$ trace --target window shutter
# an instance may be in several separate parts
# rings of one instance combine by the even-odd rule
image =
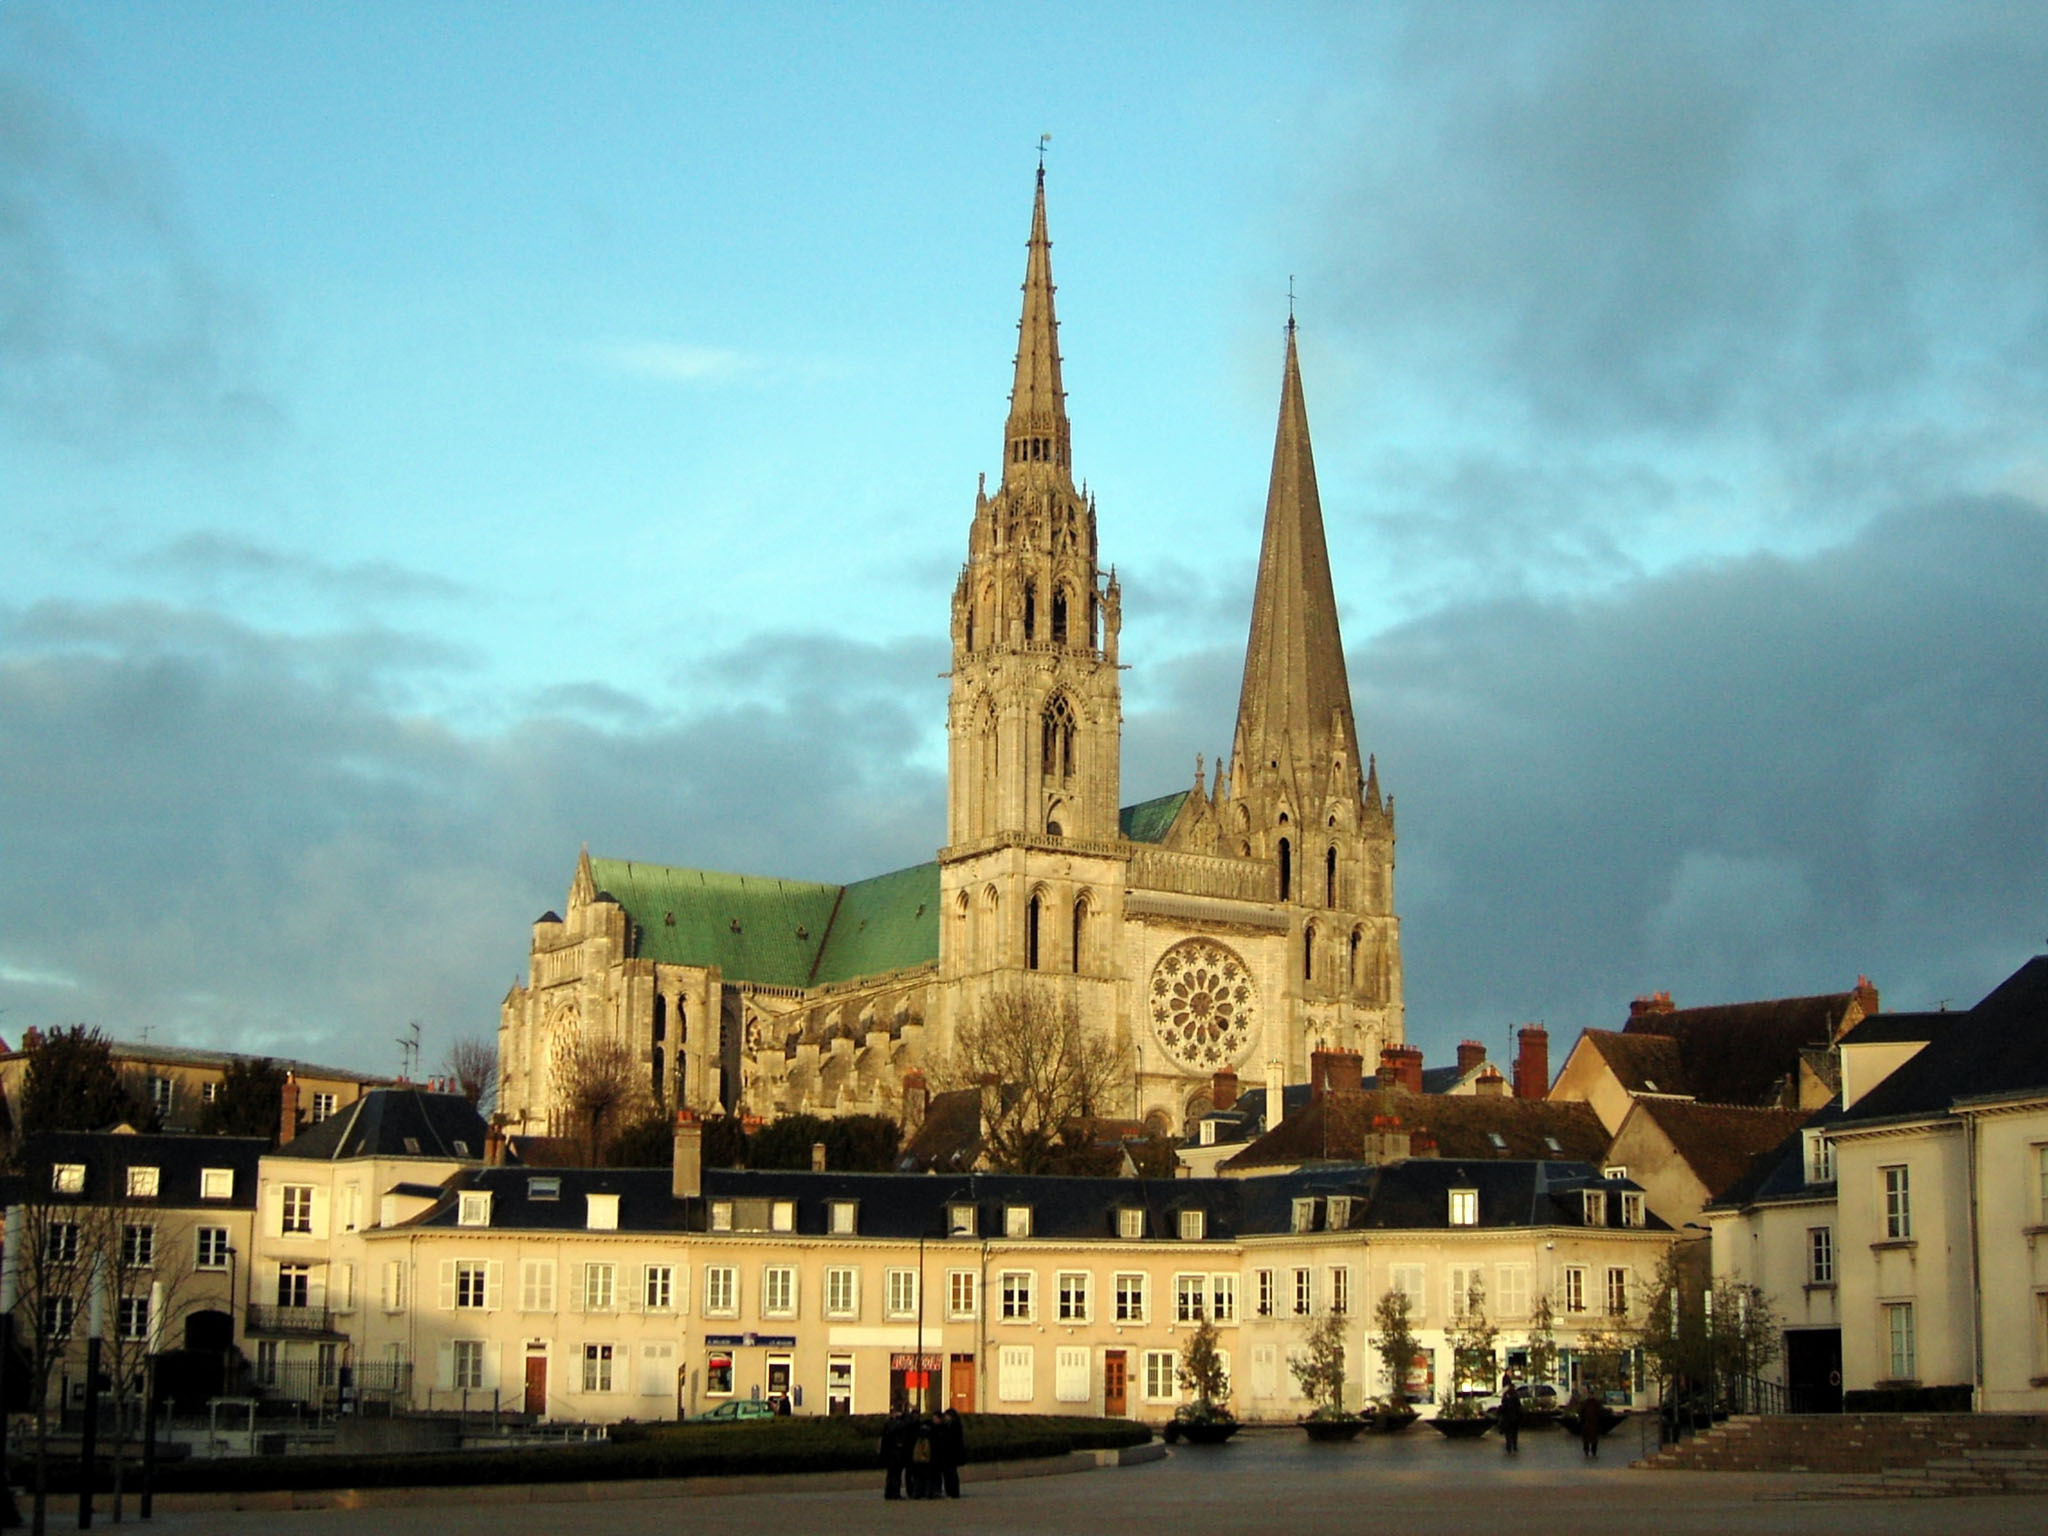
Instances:
[[[486,1265],[485,1310],[497,1310],[503,1305],[503,1266],[501,1261],[491,1260]]]
[[[340,1310],[353,1310],[355,1306],[355,1286],[356,1266],[351,1260],[337,1266],[333,1291],[335,1307]]]
[[[576,1314],[585,1310],[585,1265],[577,1263],[566,1266],[567,1292],[566,1299],[567,1305],[566,1310]]]
[[[308,1306],[317,1309],[324,1308],[327,1304],[328,1285],[325,1265],[313,1265],[308,1280]]]
[[[323,1240],[329,1236],[330,1192],[325,1186],[314,1186],[311,1192],[311,1205],[310,1218],[313,1238]]]
[[[675,1268],[671,1298],[675,1313],[679,1317],[687,1315],[690,1296],[690,1275],[686,1265],[678,1263]]]
[[[485,1342],[482,1355],[482,1386],[484,1390],[497,1391],[501,1384],[500,1372],[501,1346],[495,1342]]]
[[[455,1309],[456,1301],[456,1261],[452,1259],[443,1259],[440,1265],[440,1287],[439,1306],[441,1310],[451,1311]]]
[[[639,1313],[645,1310],[646,1279],[649,1265],[626,1267],[623,1278],[628,1282],[625,1296],[615,1298],[620,1311]]]
[[[265,1185],[263,1192],[263,1218],[266,1230],[275,1235],[283,1235],[283,1199],[281,1186],[272,1183]]]
[[[453,1360],[453,1344],[449,1341],[443,1341],[438,1344],[437,1355],[437,1377],[436,1386],[442,1390],[451,1390],[454,1383]]]

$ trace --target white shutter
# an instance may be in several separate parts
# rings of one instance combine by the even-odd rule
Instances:
[[[353,1311],[356,1304],[355,1289],[356,1265],[350,1260],[336,1266],[334,1284],[332,1288],[333,1304],[338,1310]]]
[[[266,1183],[263,1188],[262,1199],[264,1229],[272,1235],[283,1235],[283,1195],[281,1186],[274,1183]]]
[[[455,1309],[457,1297],[457,1270],[456,1261],[452,1259],[443,1259],[440,1266],[440,1283],[439,1306],[441,1310],[450,1311]]]
[[[501,1347],[496,1341],[488,1341],[483,1345],[482,1356],[482,1389],[488,1391],[496,1391],[500,1386],[500,1371]]]
[[[485,1291],[485,1309],[494,1311],[501,1307],[503,1300],[503,1269],[502,1262],[497,1260],[489,1260],[486,1266]]]
[[[615,1296],[615,1303],[620,1311],[637,1313],[645,1311],[646,1278],[649,1265],[624,1266],[624,1279],[628,1282],[625,1296]]]
[[[585,1310],[585,1265],[578,1263],[566,1266],[567,1289],[566,1302],[566,1310],[579,1314]]]
[[[324,1186],[314,1186],[311,1191],[311,1209],[310,1216],[313,1238],[324,1241],[329,1235],[331,1192]]]
[[[324,1308],[327,1304],[328,1285],[325,1265],[316,1264],[309,1267],[308,1286],[308,1306],[315,1309]]]
[[[450,1390],[454,1386],[453,1345],[451,1341],[443,1341],[438,1344],[437,1355],[437,1389]]]
[[[999,1399],[1006,1402],[1029,1402],[1033,1395],[1033,1347],[1028,1345],[1003,1345],[999,1353]]]
[[[678,1263],[675,1268],[671,1298],[675,1312],[679,1317],[688,1315],[688,1302],[690,1298],[690,1279],[687,1265]]]
[[[1059,1347],[1056,1357],[1056,1400],[1065,1403],[1081,1403],[1089,1401],[1091,1393],[1090,1351],[1084,1347]]]

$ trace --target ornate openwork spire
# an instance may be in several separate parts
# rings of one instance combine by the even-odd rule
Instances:
[[[1070,435],[1062,383],[1046,212],[1044,167],[1039,166],[1027,259],[1013,390],[1005,435],[1005,481],[1018,471],[1047,473],[1063,483],[1069,480],[1071,462]]]
[[[1238,770],[1326,771],[1341,752],[1349,765],[1350,788],[1356,786],[1358,742],[1339,627],[1298,362],[1294,323],[1290,316],[1278,424],[1238,721]]]

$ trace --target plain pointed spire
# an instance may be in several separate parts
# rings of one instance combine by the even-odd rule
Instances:
[[[1238,719],[1237,742],[1242,766],[1254,775],[1261,769],[1301,772],[1327,768],[1341,751],[1356,786],[1358,742],[1329,564],[1293,324],[1290,316],[1277,431]]]
[[[1071,462],[1070,437],[1062,382],[1046,211],[1044,168],[1039,167],[1029,240],[1014,381],[1005,436],[1005,479],[1014,471],[1038,466],[1066,479]]]

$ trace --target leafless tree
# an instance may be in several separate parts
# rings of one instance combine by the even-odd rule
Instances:
[[[643,1107],[648,1095],[630,1049],[621,1039],[591,1033],[556,1042],[551,1061],[551,1089],[558,1120],[581,1144],[584,1161],[592,1167],[601,1163],[612,1136]]]
[[[35,1421],[32,1531],[38,1536],[46,1530],[50,1383],[53,1373],[68,1354],[74,1336],[83,1333],[93,1282],[95,1252],[87,1233],[97,1213],[83,1201],[82,1169],[43,1163],[24,1172],[21,1203],[9,1210],[5,1234],[6,1282],[0,1284],[14,1304],[17,1345],[29,1364],[27,1391]]]
[[[442,1074],[452,1080],[482,1115],[488,1116],[495,1101],[498,1084],[498,1048],[495,1038],[470,1036],[458,1040],[450,1047],[443,1064]]]
[[[1062,1162],[1061,1134],[1076,1122],[1105,1113],[1129,1084],[1122,1036],[1113,1039],[1087,1027],[1075,1002],[1046,988],[1015,987],[990,994],[957,1028],[952,1059],[939,1076],[944,1087],[977,1087],[983,1091],[983,1140],[989,1163],[1003,1171],[1026,1173],[1050,1171]]]

